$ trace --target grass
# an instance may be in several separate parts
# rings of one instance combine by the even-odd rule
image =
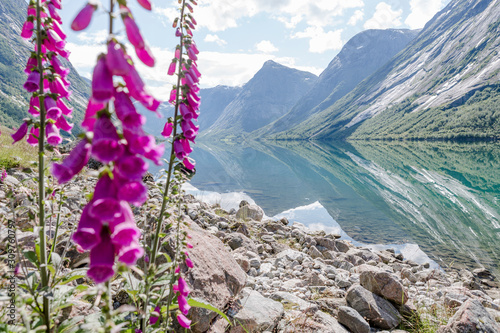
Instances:
[[[37,160],[38,151],[37,147],[33,147],[23,140],[13,145],[11,135],[14,131],[4,126],[0,125],[0,129],[1,133],[0,138],[0,169],[5,169],[21,167],[26,167],[30,166],[33,162]]]
[[[441,326],[447,324],[449,319],[452,317],[456,309],[449,308],[444,306],[434,304],[428,308],[419,308],[415,314],[404,318],[403,322],[397,328],[405,330],[411,333],[436,333]]]

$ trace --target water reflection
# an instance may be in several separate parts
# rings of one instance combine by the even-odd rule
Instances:
[[[198,163],[198,174],[192,179],[192,185],[201,190],[217,192],[240,192],[246,194],[265,210],[267,215],[272,216],[301,207],[318,204],[324,209],[325,215],[314,214],[314,209],[306,210],[308,224],[341,229],[356,242],[376,244],[416,244],[434,260],[444,266],[458,266],[465,264],[474,267],[484,265],[500,276],[498,267],[500,260],[500,210],[498,202],[500,190],[500,144],[394,143],[341,143],[283,142],[270,145],[254,143],[250,146],[203,143],[193,154]]]

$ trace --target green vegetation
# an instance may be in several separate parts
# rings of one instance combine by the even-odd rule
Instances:
[[[12,143],[12,139],[10,135],[14,132],[5,127],[0,125],[0,129],[1,133],[0,138],[0,170],[4,168],[6,169],[10,168],[19,167],[29,167],[36,158],[37,154],[37,148],[31,146],[24,140],[14,145]]]
[[[457,102],[441,107],[415,111],[415,105],[408,101],[388,109],[377,116],[367,120],[359,126],[350,138],[354,139],[415,140],[430,140],[434,139],[447,140],[496,140],[500,138],[500,85],[488,86],[481,90],[476,91],[473,96],[460,106]]]

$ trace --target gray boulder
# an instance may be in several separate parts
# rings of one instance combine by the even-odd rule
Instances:
[[[453,317],[449,320],[447,325],[439,328],[438,333],[465,333],[463,332],[472,333],[496,333],[500,332],[500,326],[490,314],[483,306],[480,301],[470,299],[463,303]]]
[[[360,285],[356,284],[349,288],[346,298],[348,305],[354,309],[363,317],[367,319],[371,326],[383,329],[392,329],[399,325],[402,319],[398,311],[390,302],[375,294],[369,291]]]
[[[264,212],[261,207],[260,207],[256,205],[244,205],[239,208],[236,214],[236,218],[240,219],[249,220],[262,221],[264,214]]]
[[[385,271],[381,270],[380,268],[368,265],[362,265],[355,268],[355,269],[360,275],[360,283],[364,288],[397,304],[401,305],[406,303],[408,299],[407,293],[401,282],[398,278]]]
[[[246,287],[242,292],[243,299],[240,301],[243,306],[239,312],[234,315],[234,323],[229,332],[232,333],[257,332],[262,332],[267,330],[272,331],[284,313],[284,306],[279,302],[266,298],[259,293]]]
[[[237,232],[229,234],[223,240],[234,250],[238,248],[243,247],[249,251],[253,252],[258,253],[258,250],[256,245],[253,240],[252,240],[244,235],[244,234]]]
[[[352,308],[343,306],[339,308],[338,321],[345,326],[349,328],[352,333],[370,333],[370,327],[368,323],[357,311]]]

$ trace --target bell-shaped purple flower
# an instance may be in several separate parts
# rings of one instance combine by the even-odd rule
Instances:
[[[14,139],[13,144],[23,139],[26,135],[28,131],[28,124],[25,122],[22,123],[22,124],[15,133],[11,134],[11,137]]]
[[[21,37],[25,39],[29,39],[32,37],[34,28],[34,22],[28,18],[28,19],[23,25],[21,32]]]
[[[29,57],[24,72],[29,75],[32,71],[33,69],[37,67],[38,63],[36,57]]]
[[[89,214],[90,208],[90,204],[88,204],[83,209],[77,229],[72,237],[73,241],[77,244],[84,250],[88,250],[93,248],[101,242],[101,237],[102,223],[98,219],[93,217]]]
[[[136,261],[144,255],[144,251],[143,249],[138,243],[134,242],[128,246],[124,247],[121,248],[118,253],[118,260],[123,263],[129,266],[137,264],[136,263]]]
[[[115,93],[115,99],[114,104],[117,117],[122,121],[123,127],[132,130],[138,130],[146,123],[146,118],[142,115],[137,112],[135,107],[130,99],[126,93],[121,91]]]
[[[198,133],[199,127],[194,125],[194,123],[190,120],[182,120],[181,123],[181,128],[185,137],[190,140],[194,140],[194,139]]]
[[[67,106],[62,99],[58,98],[56,102],[57,105],[64,115],[69,116],[70,116],[73,110],[73,109]]]
[[[163,130],[161,134],[163,136],[166,138],[169,138],[172,133],[173,129],[173,124],[171,122],[167,122],[165,125]]]
[[[188,57],[192,60],[196,61],[198,58],[193,48],[191,47],[189,47],[187,51],[188,55]]]
[[[115,167],[117,172],[123,177],[127,179],[134,180],[140,180],[147,171],[148,169],[148,163],[138,156],[134,155],[123,155],[120,159],[116,161]]]
[[[113,267],[115,255],[115,248],[111,240],[107,229],[103,228],[100,235],[101,237],[101,242],[91,249],[90,256],[90,267],[87,273],[87,275],[93,279],[95,283],[102,283],[108,281],[114,275],[114,271]]]
[[[63,67],[62,63],[60,61],[57,56],[53,55],[50,61],[50,62],[52,66],[54,69],[54,71],[63,77],[65,77],[69,74],[70,70],[67,68]]]
[[[154,67],[155,63],[155,59],[150,48],[146,43],[143,48],[135,48],[136,54],[139,59],[146,65],[150,67]]]
[[[47,29],[46,31],[48,39],[53,46],[57,49],[64,49],[65,45],[66,45],[66,41],[62,39],[61,38],[53,29]]]
[[[63,97],[68,98],[71,94],[66,87],[66,86],[61,78],[57,77],[53,79],[55,80],[49,81],[49,85],[50,89],[53,94],[58,94]]]
[[[92,17],[93,14],[96,8],[94,5],[88,4],[77,14],[71,25],[71,29],[75,31],[80,31],[86,28],[87,28],[91,21]]]
[[[113,220],[109,223],[110,230],[111,234],[111,238],[112,242],[120,248],[129,246],[132,242],[136,242],[140,238],[141,232],[137,227],[135,223],[134,216],[129,204],[124,201],[120,201],[120,205],[121,213],[120,217]]]
[[[62,142],[62,138],[60,134],[59,129],[53,123],[49,122],[46,125],[46,133],[47,143],[53,146],[57,146],[58,145]]]
[[[67,36],[63,31],[60,25],[57,21],[52,21],[52,29],[53,29],[55,33],[57,33],[60,38],[64,40],[66,40]],[[55,2],[53,1],[52,1],[53,3]]]
[[[195,164],[193,160],[193,162],[188,158],[186,157],[183,161],[184,166],[189,170],[194,170],[195,168]]]
[[[91,144],[85,139],[79,142],[73,149],[70,153],[68,157],[65,158],[61,164],[52,164],[52,173],[57,180],[58,180],[59,184],[63,184],[67,182],[73,178],[77,174],[82,170],[87,163],[90,157]]]
[[[56,120],[62,115],[62,111],[61,110],[57,105],[56,101],[48,95],[44,100],[44,104],[46,112],[47,112],[47,118],[50,119]]]
[[[189,329],[192,321],[187,318],[181,313],[180,313],[178,314],[177,315],[177,320],[182,327]]]
[[[173,75],[174,74],[176,69],[177,59],[175,59],[170,63],[167,74],[169,75]]]
[[[110,179],[109,175],[106,174],[101,177],[97,183],[95,188],[94,195],[89,212],[90,215],[103,221],[112,221],[121,217],[122,213],[122,208],[120,204],[119,200],[117,200],[117,189],[115,183]]]
[[[50,16],[53,20],[55,20],[61,24],[62,24],[62,20],[60,16],[57,11],[57,9],[50,1],[47,6]]]
[[[30,99],[30,105],[28,111],[31,114],[36,117],[39,116],[40,112],[39,103],[39,98],[37,97],[32,96]]]
[[[27,81],[23,84],[24,89],[31,93],[35,92],[39,89],[40,79],[40,74],[38,71],[34,70],[28,76]]]
[[[147,200],[148,196],[148,190],[146,186],[140,181],[133,181],[131,182],[125,182],[119,186],[118,199],[126,201],[133,205],[137,207],[141,206]]]
[[[182,295],[186,297],[189,295],[190,291],[186,282],[182,277],[179,277],[178,282],[179,293]]]
[[[180,311],[185,315],[187,315],[191,307],[188,304],[186,297],[181,294],[179,294],[177,298],[178,303]]]
[[[154,310],[158,315],[154,314],[156,315],[151,315],[150,318],[150,325],[155,325],[159,318],[158,314],[159,315],[161,313],[160,308],[159,306],[156,306]]]
[[[39,129],[33,126],[30,130],[30,133],[27,138],[27,142],[32,146],[37,146],[39,142],[39,138],[38,140],[39,134]]]
[[[132,45],[136,48],[144,48],[145,44],[144,40],[136,23],[134,19],[132,18],[130,13],[127,13],[122,15],[123,22],[125,26],[127,37]]]
[[[118,159],[122,155],[124,150],[119,141],[120,139],[115,127],[110,119],[106,116],[102,116],[95,122],[94,129],[94,138],[92,144],[92,153],[94,157],[103,163],[109,163]]]
[[[109,101],[113,96],[114,92],[114,88],[112,75],[107,66],[106,61],[106,55],[100,56],[96,65],[93,72],[92,87],[92,98],[97,102],[105,103]]]
[[[70,133],[72,129],[74,126],[74,124],[70,123],[68,123],[65,117],[61,115],[57,120],[55,124],[57,128],[58,128],[67,132]]]
[[[150,0],[138,0],[138,2],[144,9],[148,10],[152,10],[152,6]]]
[[[130,66],[126,58],[123,50],[121,46],[112,39],[108,44],[108,53],[106,57],[107,66],[112,75],[117,75],[122,76],[128,74]]]

